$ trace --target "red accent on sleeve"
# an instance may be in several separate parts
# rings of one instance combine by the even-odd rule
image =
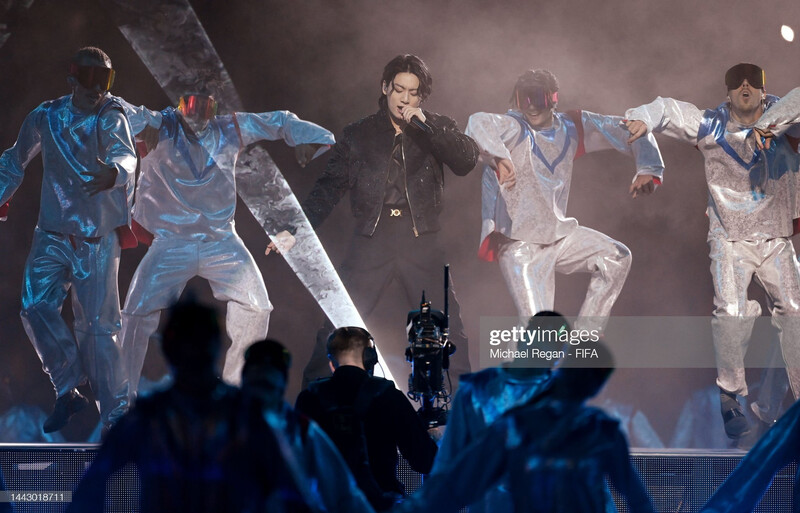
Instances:
[[[136,140],[136,149],[140,157],[145,157],[148,153],[146,143],[143,141]]]
[[[240,127],[236,113],[233,113],[233,120],[237,134],[239,138],[239,148],[241,149],[244,147],[242,134],[241,131]]]
[[[582,122],[582,110],[570,110],[565,112],[569,116],[573,122],[575,124],[578,136],[578,145],[577,150],[573,158],[575,160],[585,154],[584,135],[584,128]]]
[[[660,186],[662,183],[661,179],[659,178],[654,176],[653,179],[653,181],[655,184]]]
[[[116,229],[118,235],[119,243],[121,249],[128,249],[137,247],[138,243],[137,239],[131,229],[131,228],[126,225],[120,226]]]
[[[478,257],[482,260],[490,262],[497,260],[498,246],[498,239],[493,232],[486,237],[482,242],[478,252]]]
[[[0,217],[7,217],[10,206],[10,200],[3,204],[0,208]]]
[[[132,222],[131,229],[132,233],[139,242],[147,246],[150,246],[154,238],[153,234],[151,233],[134,220]]]

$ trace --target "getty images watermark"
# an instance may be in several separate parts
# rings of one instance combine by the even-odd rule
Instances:
[[[519,366],[544,368],[553,366],[556,361],[561,365],[588,367],[647,368],[715,368],[717,364],[714,351],[714,332],[750,341],[744,363],[747,368],[767,368],[784,366],[779,343],[780,333],[784,337],[800,338],[800,318],[786,317],[714,318],[710,316],[675,317],[630,317],[566,318],[538,317],[535,323],[523,322],[519,317],[480,317],[479,363],[482,368],[512,364]]]
[[[549,327],[533,326],[527,327],[515,326],[505,329],[501,328],[489,330],[489,359],[502,361],[511,360],[525,360],[529,366],[544,367],[552,366],[553,361],[568,358],[586,358],[590,359],[599,358],[598,349],[587,344],[591,342],[598,343],[601,338],[599,329],[569,329],[565,323],[558,327]]]

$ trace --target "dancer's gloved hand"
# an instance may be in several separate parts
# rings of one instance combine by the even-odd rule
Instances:
[[[110,189],[115,185],[118,171],[117,171],[116,167],[108,165],[98,158],[97,160],[98,170],[96,171],[88,170],[84,173],[92,177],[90,180],[82,185],[85,192],[91,196],[105,190]]]
[[[319,144],[300,144],[295,147],[295,156],[298,163],[301,167],[305,167],[313,158],[319,149],[325,145]]]
[[[501,186],[505,184],[508,189],[514,187],[516,180],[516,173],[514,165],[512,161],[508,159],[498,159],[496,169],[498,177],[498,181]]]
[[[273,251],[277,254],[284,254],[291,250],[297,240],[289,231],[285,230],[275,235],[272,240],[266,248],[265,255],[269,255]]]
[[[623,120],[625,126],[631,134],[631,137],[627,141],[628,144],[630,144],[641,137],[647,134],[647,125],[643,121],[639,120]]]
[[[148,125],[144,128],[142,132],[137,135],[137,139],[143,141],[145,144],[147,152],[149,153],[156,149],[159,141],[159,129]]]
[[[634,199],[638,196],[651,194],[656,189],[657,185],[655,181],[655,177],[652,175],[638,175],[634,180],[629,189],[629,192]]]
[[[756,147],[760,150],[769,149],[771,145],[774,135],[769,129],[763,130],[758,128],[754,128],[751,136],[755,138],[755,143]]]

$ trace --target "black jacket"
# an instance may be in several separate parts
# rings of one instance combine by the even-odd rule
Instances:
[[[367,407],[362,420],[368,455],[369,470],[383,492],[403,492],[403,485],[396,479],[397,455],[398,449],[415,471],[425,474],[430,473],[437,450],[437,445],[430,437],[425,426],[404,394],[388,382],[389,386],[385,386],[386,379],[370,377],[365,370],[352,366],[339,366],[331,378],[316,382],[316,386],[302,391],[297,398],[295,407],[297,411],[319,422],[322,428],[326,429],[324,412],[326,407],[319,392],[328,391],[344,405],[354,405],[364,386],[368,392],[375,392]],[[359,474],[358,469],[354,469],[354,476]]]
[[[350,191],[351,208],[356,221],[356,234],[370,236],[374,233],[382,211],[391,155],[394,143],[395,131],[385,109],[380,109],[377,113],[362,119],[345,127],[342,139],[337,142],[325,171],[315,184],[303,207],[313,227],[317,228],[327,217],[346,191]],[[438,217],[442,207],[443,181],[443,163],[458,175],[466,175],[476,166],[479,154],[477,144],[459,130],[453,119],[425,111],[426,123],[432,127],[433,133],[429,134],[412,125],[407,126],[404,132],[403,153],[405,165],[407,194],[414,228],[417,235],[440,230]]]

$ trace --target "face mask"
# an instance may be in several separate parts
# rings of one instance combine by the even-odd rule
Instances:
[[[763,89],[765,82],[765,75],[763,70],[759,67],[753,64],[741,63],[732,67],[726,72],[725,79],[725,83],[728,90],[734,90],[741,86],[745,79],[746,79],[752,88]]]
[[[111,68],[95,66],[85,66],[72,63],[70,66],[70,75],[74,77],[80,85],[87,89],[93,90],[98,84],[102,91],[109,91],[112,87],[115,75],[115,71]]]
[[[539,86],[527,86],[516,89],[515,93],[517,105],[519,109],[524,110],[533,105],[538,110],[546,110],[552,108],[558,100],[557,92],[549,92],[546,88]]]
[[[208,95],[197,95],[193,94],[180,97],[178,108],[185,118],[204,121],[208,121],[216,115],[217,109],[217,103],[213,97]]]

